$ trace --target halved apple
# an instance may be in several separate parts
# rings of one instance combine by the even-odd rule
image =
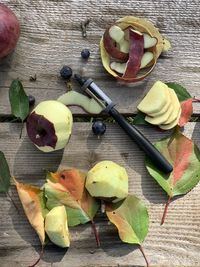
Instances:
[[[168,101],[168,97],[169,99],[170,97],[168,88],[169,87],[160,81],[156,81],[153,86],[146,95],[137,107],[138,109],[139,110],[143,112],[143,113],[150,114],[159,112],[164,108]]]

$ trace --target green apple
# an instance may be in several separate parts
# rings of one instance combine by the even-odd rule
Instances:
[[[125,198],[128,194],[128,177],[127,173],[125,169],[119,165],[111,161],[102,161],[98,163],[91,169],[89,171],[86,178],[86,188],[91,195],[91,196],[95,197],[114,202],[117,202]]]
[[[70,243],[68,226],[67,221],[67,214],[64,206],[59,206],[55,207],[46,215],[45,220],[45,230],[49,238],[52,242],[58,246],[65,248],[65,247],[69,247]]]
[[[44,101],[37,105],[35,109],[31,113],[28,118],[26,123],[28,136],[35,145],[39,149],[44,152],[49,152],[61,149],[65,147],[71,135],[73,120],[71,111],[63,104],[58,101],[52,100],[47,100],[49,101]]]

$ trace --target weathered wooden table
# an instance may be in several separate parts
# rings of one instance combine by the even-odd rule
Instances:
[[[15,11],[21,21],[21,36],[16,49],[12,55],[0,61],[0,109],[1,121],[8,119],[0,124],[0,148],[5,154],[9,163],[12,173],[21,181],[40,185],[44,182],[45,170],[55,171],[59,165],[88,169],[97,161],[107,159],[112,160],[126,167],[130,178],[130,192],[135,194],[142,199],[148,207],[150,216],[150,226],[149,233],[143,245],[150,262],[150,266],[200,266],[200,183],[191,192],[171,203],[165,224],[160,227],[160,222],[166,198],[165,194],[148,174],[144,166],[144,155],[116,124],[109,124],[105,135],[100,141],[91,134],[91,124],[84,122],[74,122],[72,137],[64,152],[60,151],[48,154],[44,154],[36,149],[30,142],[24,130],[22,140],[19,139],[20,124],[9,122],[10,108],[8,100],[8,90],[12,79],[20,77],[28,94],[34,95],[38,102],[47,99],[55,99],[67,90],[59,75],[60,68],[65,64],[70,65],[75,72],[83,71],[86,75],[92,77],[115,101],[121,113],[128,115],[135,113],[137,104],[145,93],[156,80],[175,81],[184,85],[193,96],[200,96],[199,88],[200,82],[200,17],[199,0],[166,1],[162,0],[125,1],[121,0],[94,1],[72,0],[47,1],[41,0],[2,0]],[[161,56],[153,73],[141,83],[131,88],[119,85],[105,71],[102,66],[99,53],[99,40],[106,27],[118,18],[127,15],[134,15],[150,19],[160,29],[161,33],[171,40],[173,48],[169,53]],[[110,225],[104,217],[99,213],[97,226],[101,241],[101,248],[97,249],[89,224],[71,229],[71,248],[67,251],[50,245],[46,248],[44,257],[38,266],[68,267],[99,266],[105,267],[118,266],[144,266],[145,264],[139,250],[132,246],[121,243],[114,226]],[[0,194],[0,267],[7,267],[28,266],[36,259],[40,250],[40,243],[36,234],[29,224],[21,208],[21,215],[16,210],[5,194]],[[185,134],[190,137],[200,146],[200,122],[189,122],[184,129]],[[153,128],[139,127],[152,142],[170,134],[158,132]],[[88,29],[88,37],[83,40],[80,29],[80,22],[90,18],[91,20]],[[80,57],[80,51],[84,48],[90,48],[91,56],[87,64],[83,63]],[[17,205],[21,207],[16,191],[13,185],[9,191]],[[75,120],[86,115],[77,107],[73,112]],[[200,104],[194,104],[194,116],[200,116]],[[29,82],[29,76],[37,73],[37,82]],[[77,85],[72,84],[73,88],[77,89]]]

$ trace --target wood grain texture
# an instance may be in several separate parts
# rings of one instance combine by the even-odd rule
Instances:
[[[49,154],[45,154],[37,150],[30,142],[24,132],[23,139],[19,140],[20,124],[1,123],[0,134],[0,150],[4,151],[13,174],[18,180],[39,185],[43,185],[46,170],[56,170],[60,165],[60,168],[75,166],[86,171],[98,161],[107,159],[112,160],[124,166],[127,170],[129,177],[129,184],[130,192],[135,194],[145,202],[149,210],[150,218],[150,226],[149,233],[143,245],[145,251],[150,261],[151,266],[199,266],[200,260],[199,252],[200,248],[200,184],[186,195],[179,198],[172,202],[164,225],[160,226],[161,218],[167,196],[148,174],[144,166],[144,155],[116,124],[108,124],[106,133],[101,140],[91,134],[91,123],[74,123],[72,136],[65,150]],[[96,249],[93,235],[89,224],[71,229],[71,247],[67,252],[52,245],[47,246],[43,260],[38,266],[43,267],[51,266],[56,267],[120,267],[146,266],[139,251],[133,246],[122,244],[118,238],[116,230],[107,220],[104,215],[99,213],[96,219],[101,241],[101,249]],[[28,223],[23,212],[14,185],[10,191],[13,199],[19,207],[20,213],[19,215],[5,194],[0,194],[0,267],[28,266],[36,259],[40,250],[39,240],[34,231]],[[196,144],[200,147],[200,123],[188,123],[184,130],[185,135],[193,139]],[[152,128],[139,127],[146,136],[153,142],[171,133],[156,131]]]
[[[165,81],[175,81],[185,86],[192,95],[200,97],[199,88],[200,66],[200,12],[198,0],[182,0],[178,1],[150,0],[136,1],[112,0],[102,1],[91,0],[87,1],[83,0],[54,1],[34,0],[2,0],[1,2],[5,3],[13,9],[18,16],[21,23],[21,36],[15,52],[11,56],[0,61],[0,114],[10,114],[10,110],[8,102],[8,89],[12,79],[19,77],[22,81],[27,92],[34,95],[38,102],[47,99],[55,99],[66,91],[66,86],[59,76],[59,71],[63,64],[69,65],[73,68],[74,72],[81,72],[88,76],[92,77],[97,83],[101,87],[109,94],[118,105],[119,111],[127,114],[134,113],[138,103],[145,93],[152,85],[158,79]],[[133,88],[117,84],[115,80],[108,75],[102,66],[99,53],[99,40],[106,27],[111,24],[117,19],[126,15],[133,15],[148,18],[159,28],[162,34],[171,40],[173,49],[169,52],[160,58],[155,69],[151,75],[142,82],[135,84]],[[91,22],[88,28],[88,37],[83,40],[80,29],[80,22],[91,17]],[[80,53],[83,48],[89,48],[91,51],[91,56],[86,65],[80,58]],[[29,82],[29,76],[37,73],[37,82]],[[196,114],[200,113],[200,105],[196,103],[193,110]],[[74,114],[83,114],[82,110],[75,108],[73,110]],[[73,83],[72,85],[75,90],[79,90],[77,84]]]

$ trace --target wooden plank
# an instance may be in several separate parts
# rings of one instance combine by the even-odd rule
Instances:
[[[73,68],[74,72],[82,72],[87,76],[92,77],[97,83],[101,87],[110,95],[117,104],[120,112],[128,114],[135,112],[137,104],[145,93],[152,85],[158,79],[165,81],[175,81],[185,86],[193,96],[200,96],[199,91],[200,52],[199,39],[200,35],[198,1],[163,1],[159,0],[153,1],[148,0],[132,2],[116,1],[110,0],[106,1],[100,1],[92,0],[86,3],[84,0],[58,1],[51,1],[35,0],[31,1],[9,0],[0,1],[7,4],[15,11],[19,18],[21,23],[21,36],[17,47],[14,54],[0,62],[0,114],[10,114],[10,108],[8,102],[8,89],[12,79],[19,77],[22,80],[27,93],[32,94],[36,97],[37,103],[46,99],[55,99],[66,91],[66,86],[59,76],[59,70],[63,64],[69,65]],[[119,84],[105,72],[102,66],[99,53],[99,40],[106,27],[111,24],[117,19],[126,15],[134,15],[144,17],[152,20],[155,25],[160,28],[162,34],[170,39],[173,47],[172,51],[161,57],[153,73],[146,79],[142,82],[136,84],[131,88]],[[83,40],[80,29],[80,22],[87,18],[91,18],[91,22],[88,29],[88,38]],[[83,48],[89,48],[91,51],[91,56],[86,65],[80,58],[80,53]],[[29,76],[37,73],[37,82],[29,82]],[[200,114],[200,105],[194,104],[194,113]],[[73,113],[79,115],[84,112],[78,108],[74,108]],[[72,86],[75,90],[79,90],[79,86],[73,82]]]
[[[200,258],[199,254],[200,244],[200,197],[200,184],[186,195],[177,199],[171,203],[165,225],[159,226],[166,199],[166,195],[148,174],[144,166],[144,155],[116,124],[108,124],[106,133],[101,140],[91,134],[91,123],[74,123],[73,133],[69,143],[64,151],[47,154],[38,151],[30,142],[24,132],[23,139],[19,140],[20,124],[1,123],[0,132],[0,150],[4,151],[9,162],[12,173],[21,181],[42,185],[45,175],[44,170],[56,170],[61,161],[61,167],[72,166],[86,170],[98,161],[107,159],[112,160],[124,166],[129,174],[129,184],[130,192],[135,194],[145,202],[149,210],[150,218],[150,229],[143,246],[152,266],[199,266]],[[79,226],[71,230],[71,246],[68,252],[52,246],[47,246],[43,260],[39,266],[68,267],[89,267],[145,266],[144,261],[139,251],[133,246],[122,244],[118,238],[115,228],[107,222],[105,216],[99,213],[97,217],[97,227],[99,231],[102,245],[100,249],[96,249],[90,225]],[[20,215],[4,195],[0,193],[0,255],[1,267],[22,266],[28,266],[36,259],[40,250],[40,244],[37,236],[28,223],[23,213],[14,187],[12,186],[10,193],[15,202],[20,208]],[[200,146],[200,140],[199,131],[200,123],[188,123],[183,132]],[[152,141],[158,140],[162,137],[169,135],[169,133],[156,131],[152,128],[140,127],[143,133]]]

